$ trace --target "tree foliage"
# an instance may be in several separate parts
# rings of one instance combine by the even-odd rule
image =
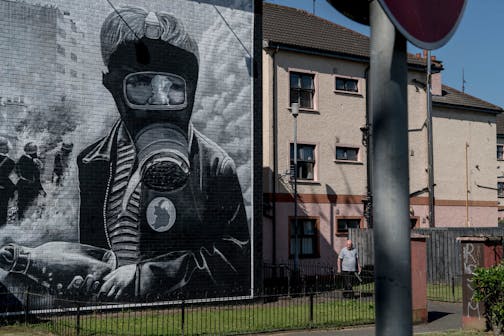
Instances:
[[[478,302],[482,302],[485,304],[486,314],[495,331],[497,330],[496,335],[499,335],[504,323],[504,259],[501,263],[493,267],[487,268],[480,268],[476,269],[473,275],[472,282],[474,293],[474,299]]]

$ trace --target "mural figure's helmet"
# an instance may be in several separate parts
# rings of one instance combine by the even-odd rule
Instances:
[[[25,144],[24,148],[24,152],[28,155],[33,155],[37,154],[38,150],[38,149],[37,145],[33,142],[29,142]]]
[[[109,71],[104,77],[104,84],[111,93],[115,100],[122,117],[133,136],[147,124],[155,122],[169,122],[187,132],[194,102],[198,76],[198,50],[196,42],[191,38],[180,21],[170,14],[162,12],[156,13],[133,7],[124,7],[109,15],[102,26],[101,35],[101,46],[103,60]]]
[[[124,124],[135,142],[143,182],[150,188],[160,191],[167,191],[179,189],[184,186],[189,175],[189,162],[190,122],[196,91],[199,68],[197,44],[189,35],[180,21],[170,14],[162,12],[155,13],[134,7],[124,7],[109,15],[102,26],[101,37],[102,57],[109,71],[103,78],[103,82],[114,98]]]

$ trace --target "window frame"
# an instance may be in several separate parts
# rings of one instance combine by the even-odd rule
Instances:
[[[362,86],[361,81],[362,83],[362,78],[350,76],[336,74],[335,76],[334,74],[334,92],[336,93],[340,93],[354,95],[362,96],[363,95],[362,90]],[[358,82],[357,83],[357,91],[342,90],[338,89],[336,84],[338,79],[342,79],[347,81],[349,80]]]
[[[298,222],[299,224],[299,220],[311,220],[315,222],[315,233],[313,237],[312,236],[314,247],[313,245],[314,254],[305,254],[299,253],[299,259],[313,259],[320,258],[320,217],[316,216],[297,216]],[[291,222],[294,221],[295,216],[288,216],[288,253],[289,259],[294,259],[293,251],[291,247],[291,239],[294,239],[291,236],[292,232],[291,227]],[[298,240],[302,238],[298,235]]]
[[[504,198],[504,181],[497,181],[497,194],[498,198]],[[502,193],[500,192],[501,188],[499,188],[499,185],[502,185]]]
[[[335,145],[334,150],[334,162],[340,163],[357,164],[363,164],[362,157],[362,146],[359,146],[347,144],[339,144],[339,143]],[[342,159],[338,159],[337,156],[337,149],[339,148],[343,148],[356,149],[357,151],[357,160]]]
[[[314,155],[313,162],[314,160],[313,167],[313,179],[308,179],[297,177],[297,181],[299,182],[314,183],[318,183],[318,144],[314,143],[306,142],[299,142],[298,140],[297,145],[298,152],[299,150],[299,146],[314,146],[313,153],[313,157]],[[289,171],[291,171],[291,167],[293,167],[293,157],[291,157],[291,148],[294,144],[294,141],[289,142],[288,152],[289,154],[288,159],[288,163]],[[298,156],[297,162],[299,167],[300,160]],[[299,175],[299,168],[297,171]],[[291,177],[293,176],[291,173]],[[308,162],[310,161],[305,161]]]
[[[287,95],[288,99],[288,105],[289,103],[288,109],[292,108],[291,107],[291,73],[296,73],[302,75],[308,75],[313,77],[313,85],[312,104],[312,108],[301,106],[299,98],[298,100],[299,106],[299,110],[302,111],[313,112],[317,111],[318,107],[318,73],[313,71],[306,70],[294,68],[288,68],[288,83],[287,87],[288,93]]]
[[[338,221],[341,220],[359,220],[359,228],[362,229],[364,224],[364,217],[362,216],[336,216],[335,219],[335,235],[341,237],[341,236],[345,237],[349,236],[348,227],[346,231],[339,231]]]
[[[497,149],[497,161],[504,161],[504,144],[498,144],[496,145]],[[499,158],[499,147],[501,150],[501,158]]]

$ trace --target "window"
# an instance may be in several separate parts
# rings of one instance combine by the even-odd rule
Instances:
[[[318,219],[312,218],[302,218],[298,217],[297,222],[297,246],[298,256],[301,258],[314,258],[319,257],[318,228]],[[290,243],[289,248],[291,257],[294,257],[296,236],[295,238],[295,220],[291,216],[290,221]]]
[[[504,145],[497,145],[497,160],[504,160]]]
[[[304,180],[315,180],[315,145],[297,144],[297,178]],[[290,158],[291,176],[294,176],[294,144],[290,144]]]
[[[314,95],[315,91],[314,84],[314,75],[310,74],[294,72],[290,72],[290,103],[298,103],[300,108],[314,109]]]
[[[498,182],[497,185],[498,192],[498,196],[499,198],[503,198],[504,196],[504,182]]]
[[[76,71],[72,69],[70,71],[70,76],[76,78],[77,78],[77,71]]]
[[[348,234],[348,230],[354,228],[360,228],[361,222],[361,218],[359,217],[341,217],[336,219],[337,230],[337,234],[342,234],[346,235]]]
[[[356,79],[344,77],[336,77],[335,82],[335,90],[337,91],[341,91],[354,93],[358,93],[359,89],[358,80]]]
[[[70,56],[72,61],[78,62],[77,61],[77,55],[75,53],[71,53]]]
[[[357,147],[337,146],[336,147],[336,160],[349,161],[353,161],[358,162],[359,160],[359,148]]]

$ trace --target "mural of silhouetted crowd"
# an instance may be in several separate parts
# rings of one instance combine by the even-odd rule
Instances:
[[[27,142],[24,146],[24,152],[18,159],[9,157],[11,145],[7,138],[0,137],[0,227],[4,226],[9,220],[14,221],[20,221],[24,219],[26,212],[30,206],[34,205],[39,196],[46,197],[46,193],[41,182],[41,175],[44,165],[43,161],[39,157],[39,150],[36,142]],[[61,185],[69,165],[69,157],[73,147],[73,143],[67,143],[63,142],[55,155],[54,159],[52,177],[51,181],[57,185]]]

